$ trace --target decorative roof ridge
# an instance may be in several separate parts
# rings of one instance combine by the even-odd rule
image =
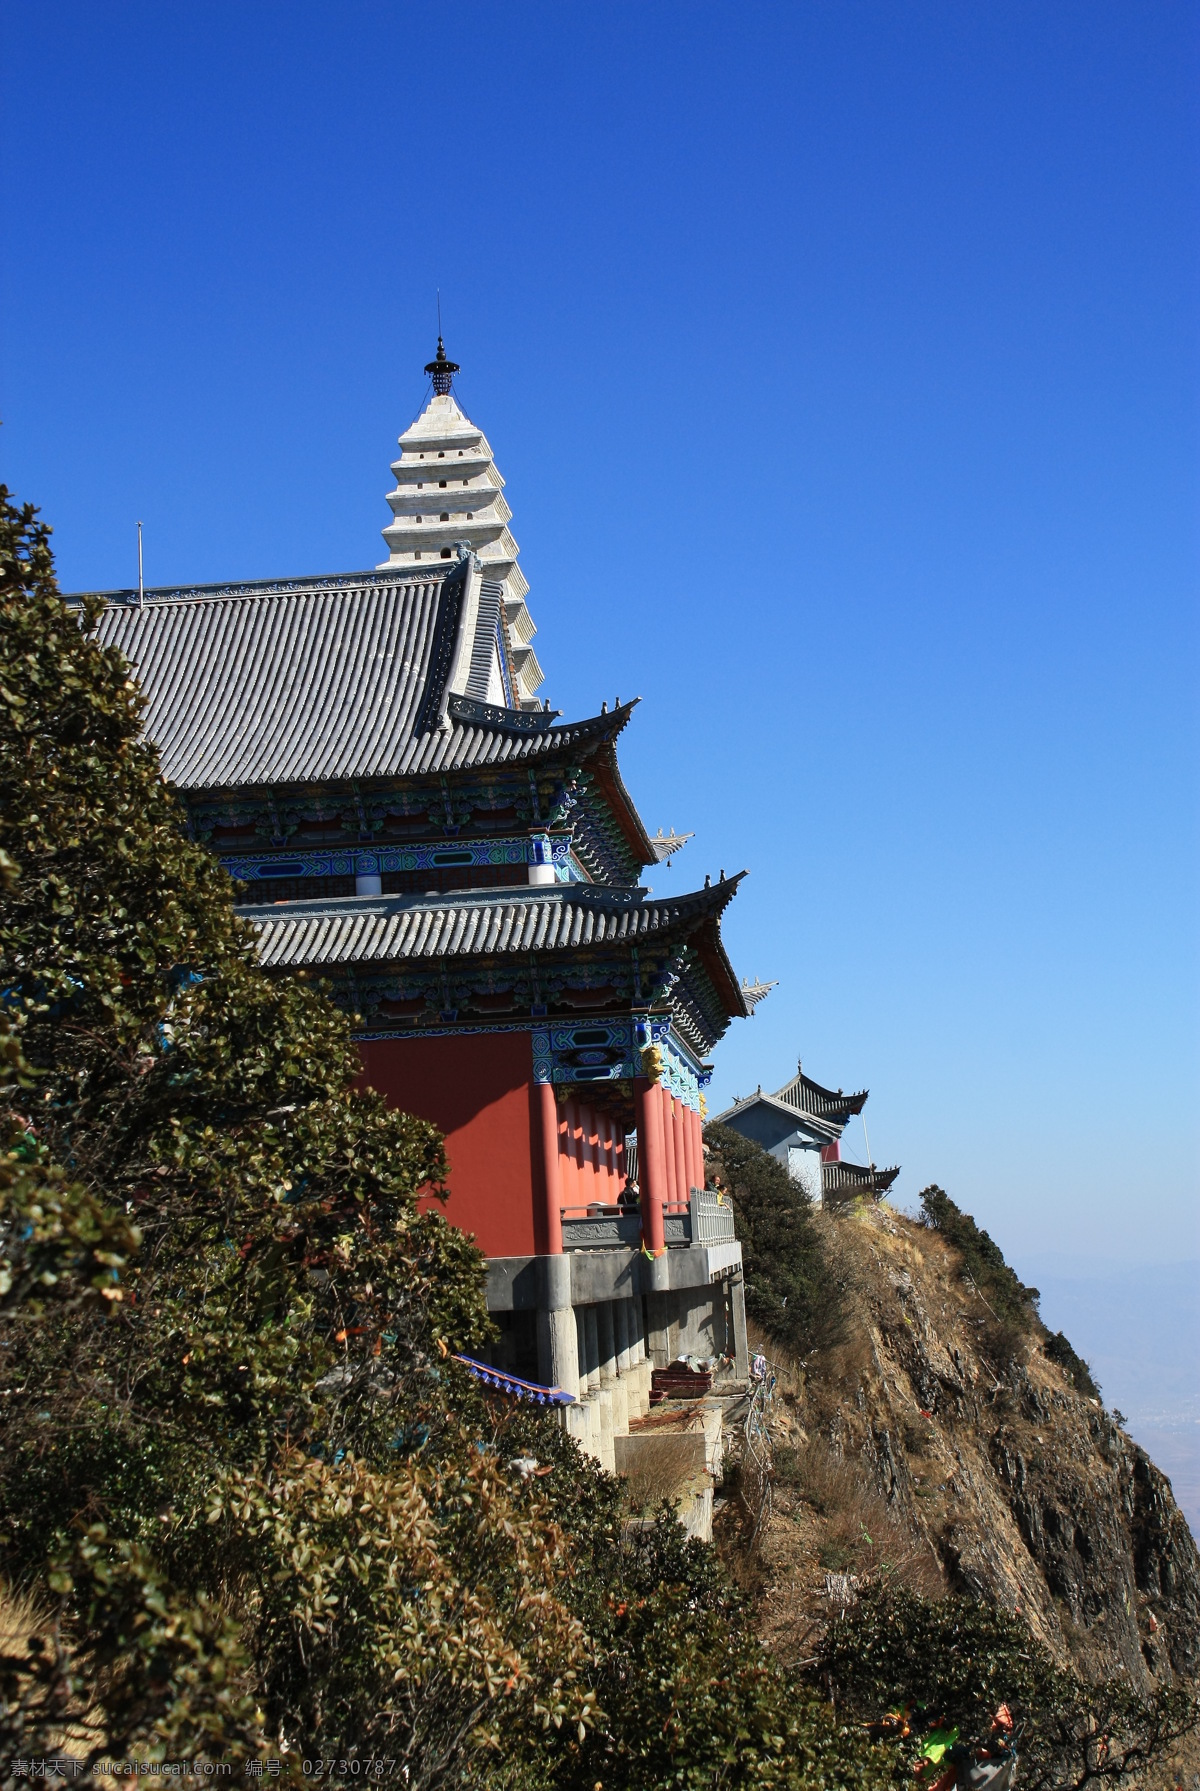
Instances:
[[[412,729],[414,738],[434,732],[446,718],[447,688],[465,625],[469,574],[479,566],[474,555],[467,551],[456,563],[460,575],[456,589],[454,579],[447,580],[439,596],[424,689]]]
[[[408,568],[393,568],[386,573],[377,569],[326,575],[245,581],[224,581],[211,584],[184,586],[145,587],[144,602],[205,601],[264,596],[302,594],[309,591],[327,591],[424,585],[442,581],[461,570],[463,562],[431,563],[428,572],[422,571],[419,577],[401,577],[396,575]],[[138,608],[140,592],[134,588],[64,593],[64,600],[70,605],[80,605],[88,598],[99,598],[107,604]]]
[[[548,753],[568,753],[582,745],[609,746],[625,727],[638,698],[613,710],[575,722],[563,723],[557,721],[562,712],[531,711],[527,712],[504,709],[452,694],[447,700],[447,716],[461,726],[478,728],[479,732],[532,739]],[[449,757],[440,769],[445,772],[457,770],[459,759]],[[474,763],[475,748],[466,741],[463,754]],[[654,862],[649,857],[637,860],[642,864]],[[545,725],[539,725],[539,717],[547,718]]]
[[[563,712],[559,710],[522,710],[491,704],[453,692],[448,698],[447,711],[451,719],[466,724],[473,724],[493,730],[523,735],[548,731]]]

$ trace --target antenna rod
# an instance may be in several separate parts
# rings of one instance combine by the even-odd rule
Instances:
[[[143,525],[140,519],[137,523],[138,539],[138,605],[140,610],[144,604],[143,555],[142,530]]]

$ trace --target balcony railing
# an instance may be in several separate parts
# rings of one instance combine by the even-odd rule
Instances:
[[[735,1234],[733,1208],[728,1195],[722,1195],[712,1190],[694,1190],[691,1199],[693,1241],[703,1246],[735,1241]]]
[[[596,1202],[586,1205],[561,1208],[564,1249],[568,1250],[594,1248],[610,1249],[639,1248],[642,1241],[642,1222],[639,1208]],[[664,1241],[668,1247],[710,1246],[735,1240],[733,1210],[728,1198],[710,1190],[692,1189],[689,1202],[663,1202]]]

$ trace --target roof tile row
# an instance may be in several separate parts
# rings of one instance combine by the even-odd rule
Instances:
[[[716,917],[731,897],[739,879],[734,878],[686,896],[655,900],[636,890],[490,891],[447,900],[357,897],[244,909],[258,931],[260,960],[269,967],[294,967],[549,951],[648,938],[666,931],[686,934],[708,917]]]

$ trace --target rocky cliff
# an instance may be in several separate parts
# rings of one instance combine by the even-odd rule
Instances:
[[[864,1572],[898,1572],[923,1591],[963,1588],[1022,1614],[1056,1658],[1093,1680],[1120,1675],[1142,1690],[1200,1676],[1200,1557],[1166,1479],[1102,1406],[1046,1350],[1055,1345],[1035,1320],[1019,1330],[1003,1323],[964,1270],[962,1256],[938,1233],[880,1208],[839,1218],[818,1215],[829,1257],[842,1276],[846,1309],[843,1340],[803,1365],[780,1363],[774,1425],[776,1471],[770,1513],[752,1564],[741,1561],[759,1593],[763,1630],[785,1658],[800,1659]],[[736,1557],[737,1501],[725,1500],[726,1539]]]

